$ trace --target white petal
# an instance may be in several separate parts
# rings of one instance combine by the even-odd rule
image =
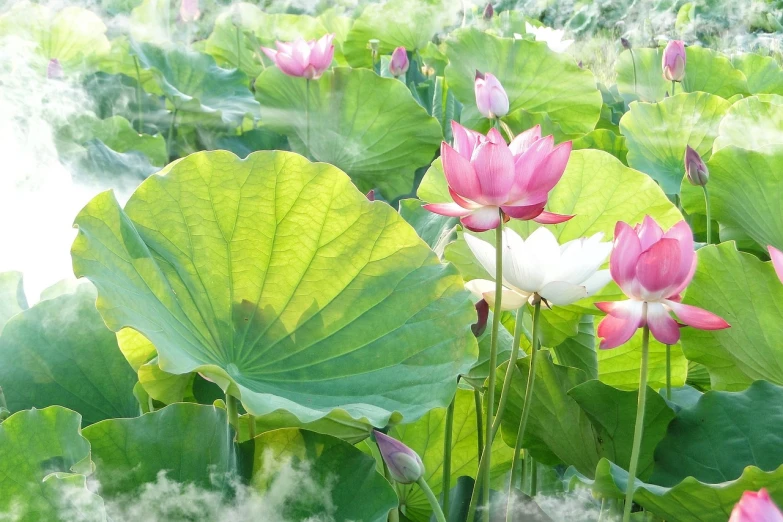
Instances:
[[[550,303],[555,305],[564,306],[572,303],[588,296],[585,286],[576,285],[562,281],[553,281],[546,284],[538,293]]]
[[[504,279],[512,286],[522,291],[530,293],[538,291],[544,285],[547,272],[547,266],[539,262],[538,254],[530,242],[533,236],[525,241],[511,229],[505,229],[504,234],[503,269]],[[546,230],[542,228],[538,230]]]
[[[564,281],[576,284],[582,284],[595,273],[606,260],[611,251],[612,244],[608,242],[602,243],[596,241],[596,236],[589,238],[583,238],[571,241],[564,245],[558,272],[551,279]]]
[[[482,266],[494,280],[496,276],[496,248],[489,243],[470,234],[465,233],[463,236],[467,244],[471,251]]]
[[[477,297],[482,298],[494,309],[495,301],[496,290],[494,281],[479,279],[474,279],[465,284],[465,288]],[[518,293],[504,286],[502,292],[501,310],[516,310],[526,303],[528,295]]]
[[[594,295],[602,289],[612,280],[611,275],[609,270],[600,270],[581,283],[587,289],[587,295],[590,296]]]

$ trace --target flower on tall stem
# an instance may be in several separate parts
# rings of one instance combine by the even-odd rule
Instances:
[[[683,80],[685,74],[686,60],[685,42],[678,40],[672,40],[667,45],[664,50],[662,58],[662,65],[663,77],[668,81],[679,82]]]
[[[498,79],[493,75],[489,73],[484,74],[476,70],[474,82],[475,97],[478,110],[485,118],[501,118],[507,114],[509,110],[509,101],[507,93]]]
[[[290,76],[305,78],[309,80],[319,79],[330,66],[334,55],[333,34],[326,34],[318,40],[305,41],[300,38],[290,43],[276,42],[277,50],[262,47],[262,51],[274,62],[281,71]]]
[[[399,46],[393,52],[389,64],[389,72],[396,78],[407,73],[409,66],[409,59],[405,47]]]
[[[729,522],[783,522],[783,514],[771,499],[766,489],[763,488],[757,492],[748,491],[744,492],[740,500],[735,506],[730,517]]]
[[[463,127],[452,121],[454,148],[443,141],[441,148],[443,168],[453,202],[428,204],[423,207],[437,214],[460,218],[463,225],[470,230],[480,232],[497,228],[501,219],[501,211],[505,219],[533,220],[543,224],[554,224],[566,221],[572,217],[544,211],[549,193],[562,177],[571,152],[571,141],[554,146],[553,136],[542,137],[539,125],[519,135],[508,146],[500,133],[493,127],[486,136]]]

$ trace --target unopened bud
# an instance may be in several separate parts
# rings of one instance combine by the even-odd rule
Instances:
[[[624,49],[629,50],[633,49],[629,40],[623,37],[620,38],[621,45],[622,45]]]
[[[378,431],[374,431],[376,441],[382,457],[388,468],[391,478],[395,481],[401,484],[410,484],[416,482],[423,476],[425,468],[421,459],[417,453],[401,442]]]
[[[494,8],[491,2],[488,2],[485,7],[484,11],[483,12],[483,18],[486,20],[490,20],[494,15]]]
[[[505,90],[498,79],[493,75],[489,73],[483,74],[476,70],[474,84],[477,108],[484,117],[491,118],[500,118],[506,115],[509,110],[509,100]]]
[[[663,51],[662,64],[663,77],[668,81],[675,81],[680,82],[684,78],[686,63],[686,54],[684,42],[677,40],[671,40]]]
[[[61,79],[63,76],[63,69],[61,64],[58,59],[54,58],[49,61],[47,69],[47,77],[50,79]]]
[[[196,21],[200,17],[201,13],[199,7],[199,0],[182,0],[180,7],[180,19],[186,23]]]
[[[686,146],[684,161],[686,175],[690,183],[695,186],[704,186],[707,184],[709,177],[709,170],[698,152],[689,146]]]
[[[375,190],[373,189],[366,194],[366,198],[370,201],[375,201]]]
[[[409,59],[405,47],[400,46],[396,48],[392,54],[389,66],[389,71],[394,77],[398,77],[406,73],[409,68]]]
[[[488,302],[485,299],[481,299],[476,303],[475,307],[477,314],[477,322],[470,326],[474,336],[478,337],[482,335],[486,329],[488,320],[489,306]]]

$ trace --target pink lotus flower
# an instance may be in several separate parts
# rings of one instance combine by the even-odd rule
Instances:
[[[730,517],[729,522],[783,522],[783,515],[771,499],[766,489],[763,488],[757,492],[746,491],[734,508]]]
[[[409,68],[409,61],[405,47],[400,46],[393,51],[389,65],[389,72],[395,77],[405,74]]]
[[[490,73],[482,74],[477,70],[474,83],[476,102],[479,111],[485,118],[499,118],[505,116],[509,110],[509,100],[506,92],[498,79]]]
[[[199,18],[201,13],[199,7],[199,0],[182,0],[180,6],[180,19],[184,22],[191,22],[195,21]]]
[[[403,443],[377,430],[374,433],[378,447],[382,457],[388,468],[390,476],[397,482],[401,484],[410,484],[416,482],[423,476],[425,469],[422,460],[416,452]]]
[[[277,50],[262,47],[262,51],[287,75],[309,79],[318,79],[331,64],[334,55],[333,34],[328,34],[317,40],[304,41],[300,38],[290,43],[276,42]]]
[[[665,233],[653,219],[646,215],[642,224],[632,228],[624,222],[618,222],[615,229],[615,243],[610,259],[610,271],[613,279],[630,299],[623,301],[595,303],[598,308],[608,314],[598,326],[598,336],[602,338],[600,348],[605,349],[614,348],[627,342],[639,327],[647,325],[655,338],[663,344],[675,344],[680,338],[680,324],[669,315],[671,311],[686,325],[705,330],[727,329],[730,325],[720,317],[698,307],[682,304],[680,294],[687,286],[693,277],[697,262],[691,230],[685,221],[680,221]],[[644,303],[647,303],[647,313],[644,317]]]
[[[54,58],[49,61],[47,68],[47,78],[52,79],[61,79],[64,75],[62,66],[58,59]]]
[[[542,137],[539,125],[519,135],[508,146],[497,129],[492,128],[486,136],[463,127],[452,121],[454,148],[443,141],[441,148],[443,168],[453,202],[428,204],[423,207],[436,214],[461,218],[462,225],[477,233],[499,227],[502,211],[504,218],[531,220],[544,224],[554,224],[566,221],[572,217],[544,211],[549,193],[562,177],[571,152],[571,142],[565,142],[555,147],[552,136]]]
[[[667,45],[663,53],[662,62],[663,77],[668,81],[682,81],[685,75],[686,57],[685,45],[683,41],[675,40],[671,40]]]
[[[770,245],[769,244],[768,249],[769,253],[778,278],[783,282],[783,252]]]

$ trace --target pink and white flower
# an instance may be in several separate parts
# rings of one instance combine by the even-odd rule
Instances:
[[[763,488],[757,492],[748,491],[744,492],[740,500],[735,506],[730,517],[729,522],[783,522],[783,514],[771,499],[766,489]]]
[[[276,42],[277,50],[262,47],[262,51],[274,62],[281,71],[290,76],[314,80],[319,78],[330,66],[334,55],[333,34],[327,34],[318,40],[305,41],[300,38],[291,43]]]
[[[685,74],[686,60],[685,42],[678,40],[673,40],[669,42],[664,50],[662,58],[662,65],[663,77],[668,81],[675,81],[679,82],[683,80]]]
[[[478,110],[485,118],[500,118],[506,115],[509,110],[509,99],[505,90],[498,79],[493,75],[489,73],[483,74],[477,71],[474,82],[475,97]]]

